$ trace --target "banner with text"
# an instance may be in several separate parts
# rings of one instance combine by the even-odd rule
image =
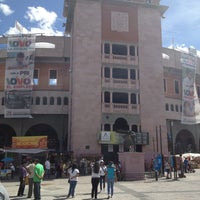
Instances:
[[[47,136],[25,136],[21,137],[12,137],[12,148],[17,148],[15,149],[22,148],[28,149],[31,148],[41,148],[46,149],[47,147],[47,138],[48,140]]]
[[[200,123],[200,106],[198,96],[197,94],[195,81],[196,73],[197,60],[196,51],[193,49],[189,49],[189,53],[182,53],[181,55],[182,75],[182,117],[181,122],[184,124],[195,124]]]
[[[5,103],[4,118],[31,118],[30,112],[31,100],[32,96],[33,80],[34,67],[35,47],[35,35],[19,35],[17,36],[12,36],[8,37],[7,48],[6,70],[5,71]]]

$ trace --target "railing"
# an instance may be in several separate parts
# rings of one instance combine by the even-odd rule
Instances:
[[[139,114],[139,105],[137,104],[124,104],[108,103],[103,103],[103,110],[102,110],[103,112],[114,113],[119,113],[134,114]]]

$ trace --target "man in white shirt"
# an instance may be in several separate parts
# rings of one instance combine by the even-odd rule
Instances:
[[[46,176],[49,180],[50,176],[50,162],[48,158],[47,159],[45,162],[45,178]]]

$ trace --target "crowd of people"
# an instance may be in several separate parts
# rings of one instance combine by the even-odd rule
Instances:
[[[40,192],[41,188],[41,182],[44,178],[44,180],[50,180],[53,178],[64,178],[68,179],[69,189],[67,194],[67,198],[75,197],[75,191],[78,180],[79,175],[83,176],[87,175],[91,175],[91,199],[97,199],[97,195],[103,191],[105,192],[107,184],[107,189],[108,199],[112,197],[114,193],[114,182],[120,180],[121,174],[121,163],[115,164],[111,161],[106,164],[102,158],[95,160],[88,160],[83,157],[77,165],[77,161],[57,162],[53,164],[53,171],[52,168],[52,164],[48,157],[45,162],[40,162],[39,159],[33,159],[29,158],[28,160],[23,160],[17,171],[17,173],[14,164],[10,162],[10,168],[13,171],[11,175],[12,180],[16,175],[16,178],[19,174],[19,187],[17,191],[17,196],[20,197],[25,196],[24,192],[27,184],[28,189],[27,198],[31,198],[34,196],[34,200],[41,200],[41,194]]]
[[[114,182],[117,181],[117,174],[116,172],[117,170],[113,162],[111,161],[109,162],[107,166],[105,164],[103,160],[97,160],[99,161],[94,161],[90,163],[91,173],[91,199],[97,199],[97,195],[103,190],[105,191],[106,183],[107,181],[107,192],[108,196],[107,199],[112,198],[112,197],[114,193]],[[80,172],[76,164],[74,163],[73,162],[69,168],[68,168],[67,172],[69,180],[68,179],[69,184],[70,184],[68,193],[67,198],[74,197],[75,195],[75,190]],[[99,192],[98,190],[99,184],[100,185]],[[83,161],[82,159],[81,163]]]

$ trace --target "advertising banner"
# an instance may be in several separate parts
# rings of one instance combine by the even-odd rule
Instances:
[[[8,37],[7,48],[6,70],[5,71],[5,103],[4,118],[22,118],[31,117],[30,112],[30,108],[32,95],[33,79],[34,65],[35,43],[35,35],[22,35],[18,36],[12,36]]]
[[[47,147],[47,136],[27,136],[25,137],[12,137],[12,148],[19,149],[26,149],[39,148],[46,149]]]
[[[199,100],[197,94],[195,80],[196,75],[197,57],[195,51],[189,51],[189,55],[188,53],[182,53],[181,55],[182,75],[182,117],[181,122],[184,124],[195,124],[200,123],[200,109]]]

